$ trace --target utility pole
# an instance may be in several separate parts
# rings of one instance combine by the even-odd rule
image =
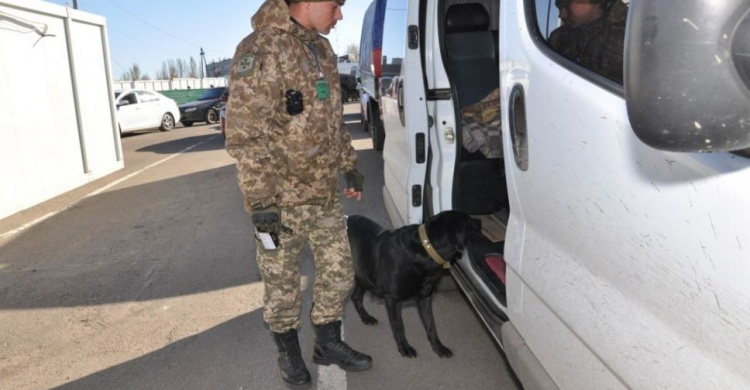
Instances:
[[[204,77],[205,61],[205,53],[202,47],[200,49],[201,67],[201,79],[205,78]]]

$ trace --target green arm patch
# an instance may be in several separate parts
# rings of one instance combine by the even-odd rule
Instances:
[[[239,61],[237,67],[237,74],[240,76],[245,76],[250,75],[253,69],[253,66],[255,62],[255,54],[245,54]]]

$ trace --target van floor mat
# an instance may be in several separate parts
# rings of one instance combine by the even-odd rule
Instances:
[[[506,285],[506,264],[502,255],[500,254],[487,254],[485,257],[485,262],[495,275],[499,278],[503,285]]]
[[[475,270],[480,276],[484,282],[503,306],[507,305],[505,284],[495,272],[490,268],[485,259],[488,254],[497,255],[502,255],[504,252],[504,241],[494,243],[483,235],[479,235],[470,241],[468,247],[469,258]]]
[[[482,232],[491,242],[496,243],[500,242],[505,240],[506,229],[502,221],[494,214],[490,214],[486,215],[477,215],[472,217],[479,220],[480,220],[482,224]]]

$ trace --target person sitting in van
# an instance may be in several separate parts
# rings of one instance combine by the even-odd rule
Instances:
[[[623,60],[625,31],[628,7],[622,0],[555,0],[563,25],[552,32],[548,41],[551,47],[564,56],[585,66],[604,76],[620,83],[623,83]]]

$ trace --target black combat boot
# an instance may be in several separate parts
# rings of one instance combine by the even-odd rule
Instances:
[[[283,333],[272,332],[273,338],[276,343],[279,353],[278,361],[282,378],[286,383],[296,388],[308,388],[311,382],[311,377],[302,358],[298,340],[297,331],[293,329]]]
[[[328,365],[335,364],[345,371],[361,371],[366,370],[372,367],[372,357],[354,350],[341,340],[341,322],[337,321],[321,325],[313,325],[316,336],[313,358],[313,362],[320,365]]]

